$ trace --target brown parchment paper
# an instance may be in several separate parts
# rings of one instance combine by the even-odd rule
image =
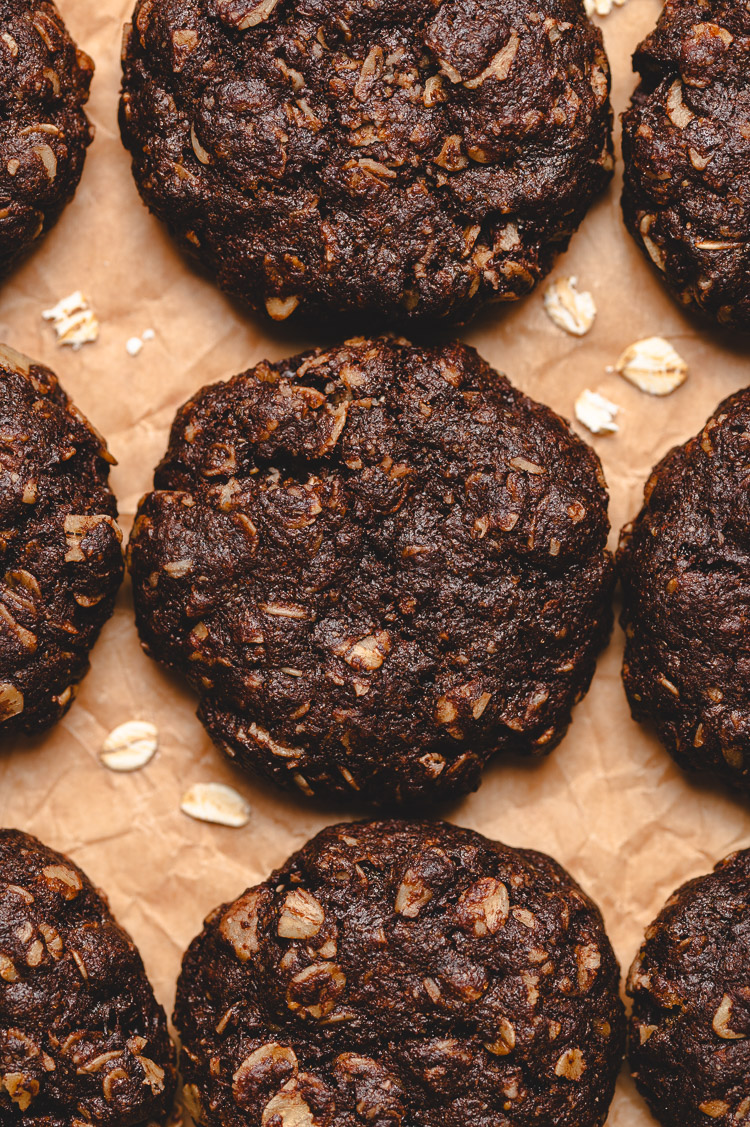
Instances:
[[[0,823],[30,831],[72,856],[109,895],[115,914],[137,941],[160,1000],[170,1011],[182,952],[211,908],[257,881],[339,813],[314,806],[238,774],[212,746],[194,715],[194,698],[141,653],[133,622],[128,584],[93,654],[92,668],[69,715],[44,738],[0,749]],[[59,0],[72,33],[97,62],[90,109],[97,131],[78,194],[55,230],[0,292],[0,338],[55,369],[79,406],[104,434],[119,462],[112,477],[126,531],[139,498],[149,487],[176,408],[202,385],[244,369],[264,357],[279,358],[316,341],[268,331],[191,270],[139,202],[116,125],[121,30],[132,0]],[[646,926],[677,884],[708,869],[732,849],[750,845],[750,808],[709,783],[698,787],[679,772],[651,734],[631,722],[619,676],[623,637],[618,628],[563,744],[539,765],[494,763],[478,793],[439,813],[453,821],[515,845],[547,850],[565,865],[600,904],[624,970],[630,964]],[[619,435],[592,440],[603,460],[611,494],[611,519],[615,531],[636,513],[649,469],[668,448],[695,433],[721,399],[750,380],[748,344],[695,328],[671,302],[621,226],[618,178],[590,215],[552,276],[575,274],[593,292],[599,313],[593,331],[580,341],[554,327],[543,311],[541,291],[514,307],[486,317],[464,336],[524,390],[571,418],[575,398],[585,386],[603,393],[622,406]],[[688,382],[669,399],[652,400],[606,369],[632,340],[652,335],[668,337],[691,365]],[[660,0],[630,0],[601,21],[614,75],[613,102],[619,116],[633,88],[629,54],[658,17]],[[182,792],[195,781],[225,781],[244,793],[253,808],[252,822],[241,831],[193,822],[178,810]],[[160,731],[160,751],[147,768],[130,776],[110,773],[96,759],[103,738],[116,724],[136,718],[152,720]],[[76,353],[58,347],[40,312],[79,287],[89,296],[101,320],[101,339]],[[608,1127],[646,1127],[654,1122],[623,1075]],[[157,334],[136,359],[125,353],[126,340],[151,328]]]

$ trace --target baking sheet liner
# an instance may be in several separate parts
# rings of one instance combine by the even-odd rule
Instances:
[[[37,834],[47,843],[70,854],[109,895],[115,913],[137,942],[160,1000],[170,1012],[182,952],[211,908],[259,880],[341,811],[322,809],[238,774],[214,748],[196,719],[193,696],[141,653],[133,623],[128,583],[93,655],[93,666],[68,717],[44,738],[5,745],[0,753],[0,823]],[[54,231],[0,292],[0,338],[56,370],[66,389],[104,435],[119,463],[111,475],[125,530],[163,452],[174,410],[202,385],[318,342],[263,327],[187,266],[162,229],[140,204],[116,125],[121,29],[131,10],[130,0],[60,0],[76,41],[97,61],[90,110],[97,132],[78,194]],[[492,764],[478,793],[438,813],[510,844],[547,850],[571,871],[600,905],[623,967],[627,969],[646,927],[673,888],[736,848],[750,845],[750,817],[744,804],[711,784],[697,786],[676,768],[653,736],[631,721],[619,676],[623,638],[618,627],[563,744],[543,763]],[[668,447],[694,434],[721,399],[750,380],[747,344],[695,327],[671,301],[627,235],[619,218],[620,175],[585,222],[551,277],[574,275],[594,296],[599,311],[593,331],[581,340],[565,335],[544,314],[541,289],[524,302],[484,317],[463,335],[521,388],[571,418],[576,395],[586,387],[604,394],[622,407],[619,435],[592,440],[603,461],[611,495],[611,517],[614,530],[636,514],[647,474]],[[666,399],[651,399],[608,370],[629,342],[652,335],[666,336],[691,365],[683,388]],[[629,55],[660,13],[660,0],[630,0],[601,21],[614,75],[613,102],[619,116],[633,87]],[[135,718],[154,721],[161,737],[158,755],[144,770],[127,776],[108,772],[97,760],[103,738],[115,725]],[[221,781],[236,787],[252,805],[252,821],[240,830],[199,823],[179,812],[180,796],[191,783]],[[41,312],[78,287],[90,297],[101,322],[100,340],[76,353],[59,347]],[[608,1122],[610,1127],[645,1127],[653,1121],[624,1074]],[[127,355],[125,341],[151,328],[156,334],[136,358]]]

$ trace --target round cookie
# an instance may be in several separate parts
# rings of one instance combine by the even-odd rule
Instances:
[[[645,503],[635,522],[622,531],[617,563],[623,586],[622,624],[626,633],[623,679],[634,719],[653,723],[662,742],[682,767],[715,772],[736,789],[750,790],[750,641],[746,625],[750,609],[750,535],[746,468],[750,446],[750,392],[746,388],[725,400],[697,437],[671,451],[655,468],[645,490]]]
[[[72,199],[82,174],[86,150],[94,135],[84,111],[93,72],[93,61],[75,46],[55,5],[47,0],[0,0],[0,214],[0,278],[7,273],[20,255],[56,222],[65,205]]]
[[[389,822],[339,825],[322,831],[265,882],[213,912],[185,955],[173,1017],[182,1039],[186,1096],[202,1127],[277,1127],[291,1123],[316,1127],[399,1127],[529,1127],[541,1123],[564,1127],[598,1127],[605,1122],[623,1052],[625,1019],[618,991],[619,970],[598,909],[561,867],[544,854],[514,849],[445,823]]]
[[[361,315],[365,325],[420,319],[466,320],[480,306],[525,296],[549,269],[612,174],[609,68],[600,33],[586,17],[580,0],[354,0],[344,8],[333,0],[138,0],[125,41],[120,126],[141,196],[187,251],[227,290],[278,321],[296,315],[317,318]]]
[[[138,626],[144,648],[162,664],[183,674],[200,696],[199,715],[212,737],[235,760],[303,793],[381,803],[435,799],[477,787],[483,765],[496,753],[542,755],[557,745],[591,679],[597,653],[610,634],[613,567],[607,548],[607,497],[598,457],[549,409],[525,397],[462,343],[422,349],[382,337],[266,364],[204,389],[179,412],[152,491],[141,503],[129,548]]]
[[[623,149],[625,168],[623,203],[625,222],[636,240],[660,272],[666,284],[681,303],[730,327],[750,332],[750,8],[734,0],[667,0],[655,31],[644,40],[634,55],[634,65],[642,80],[623,119]]]
[[[85,1123],[116,1127],[165,1122],[175,1089],[174,1051],[168,1035],[165,1014],[155,999],[140,957],[128,935],[115,923],[104,897],[75,864],[26,833],[0,829],[0,1122],[31,1127],[72,1127]]]
[[[750,1073],[747,1066],[750,1031],[750,906],[750,851],[744,849],[718,864],[713,873],[691,881],[678,889],[647,931],[645,941],[631,969],[627,989],[634,1003],[630,1027],[630,1060],[636,1083],[662,1127],[703,1127],[714,1122],[727,1127],[742,1127],[750,1115]]]
[[[68,710],[79,682],[89,669],[89,653],[105,621],[110,617],[123,571],[116,501],[108,485],[109,465],[112,461],[103,440],[63,392],[54,373],[5,346],[0,346],[0,675],[0,739],[19,733],[33,735],[52,725]]]

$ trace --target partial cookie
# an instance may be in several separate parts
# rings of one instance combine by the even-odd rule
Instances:
[[[586,691],[611,624],[612,561],[607,549],[607,495],[598,458],[550,409],[524,397],[465,345],[420,348],[385,338],[361,340],[257,368],[203,390],[179,412],[154,487],[140,506],[129,549],[138,625],[144,648],[161,663],[182,673],[201,697],[199,715],[212,737],[237,762],[308,795],[338,795],[371,803],[436,799],[477,787],[483,765],[496,753],[543,755],[561,740],[574,705]]]
[[[86,150],[94,135],[84,110],[94,69],[91,59],[75,46],[55,5],[47,0],[0,0],[0,263],[0,277],[7,273],[20,255],[56,222],[65,205],[72,199],[81,177]]]
[[[750,391],[742,390],[724,401],[699,435],[669,453],[655,469],[645,489],[645,503],[635,522],[623,529],[617,561],[623,588],[622,624],[627,635],[622,677],[635,720],[652,722],[663,744],[682,767],[715,772],[736,789],[750,790],[750,636],[746,625],[750,616],[750,536],[748,518],[747,464],[750,457]]]
[[[164,1122],[170,1110],[175,1086],[174,1050],[169,1038],[164,1011],[156,1002],[139,954],[128,935],[115,923],[105,899],[76,865],[29,835],[8,829],[0,831],[0,1123],[27,1127],[80,1127],[85,1123],[115,1127]]]
[[[212,912],[183,959],[174,1019],[181,1036],[187,1102],[202,1127],[356,1127],[373,1123],[381,1127],[532,1127],[601,1127],[607,1115],[624,1046],[624,1015],[618,992],[619,970],[598,909],[560,866],[543,854],[508,847],[444,823],[389,822],[341,825],[325,829],[265,882]]]
[[[480,306],[524,297],[546,273],[612,175],[609,69],[600,32],[585,16],[581,0],[416,0],[407,4],[354,0],[344,8],[335,0],[176,0],[166,3],[138,0],[124,45],[121,129],[141,196],[187,251],[228,291],[275,319],[362,314],[367,324],[422,319],[466,320]]]
[[[116,502],[107,482],[112,459],[103,440],[63,392],[54,373],[4,346],[0,346],[0,683],[0,739],[21,732],[32,736],[53,724],[69,709],[78,683],[89,669],[89,653],[102,627],[111,614],[124,569]]]
[[[679,302],[730,327],[750,332],[750,8],[733,0],[668,0],[654,32],[644,40],[634,55],[634,67],[642,79],[623,118],[623,149],[625,164],[623,207],[626,224]]]
[[[634,1002],[630,1027],[630,1059],[636,1084],[663,1127],[742,1127],[750,1118],[750,1074],[747,1067],[750,1032],[750,907],[750,851],[744,849],[720,863],[712,874],[693,880],[676,891],[646,933],[646,939],[630,971],[627,990]]]

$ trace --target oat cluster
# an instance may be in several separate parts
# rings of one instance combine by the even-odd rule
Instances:
[[[580,0],[355,0],[344,7],[333,0],[173,0],[169,4],[138,0],[124,47],[121,129],[144,201],[223,287],[279,321],[293,314],[366,314],[388,321],[423,318],[463,319],[487,302],[510,301],[527,294],[550,267],[611,175],[609,71],[600,33],[585,16]]]
[[[250,1122],[268,1127],[342,1127],[367,1123],[385,1127],[462,1127],[477,1125],[599,1127],[605,1120],[623,1050],[624,1016],[618,993],[619,970],[597,909],[559,865],[542,854],[512,849],[448,824],[391,822],[341,825],[324,830],[264,883],[214,911],[186,954],[178,987],[175,1021],[182,1038],[186,1094],[192,1110],[203,1127],[236,1127]]]
[[[140,506],[129,550],[139,632],[149,654],[186,677],[201,699],[199,714],[214,740],[237,761],[301,792],[378,803],[436,798],[477,787],[482,766],[496,753],[543,755],[562,739],[574,704],[588,689],[598,651],[609,635],[613,570],[607,544],[607,496],[598,458],[551,410],[523,396],[462,343],[425,349],[385,338],[360,340],[255,369],[203,390],[179,412],[152,491]]]

